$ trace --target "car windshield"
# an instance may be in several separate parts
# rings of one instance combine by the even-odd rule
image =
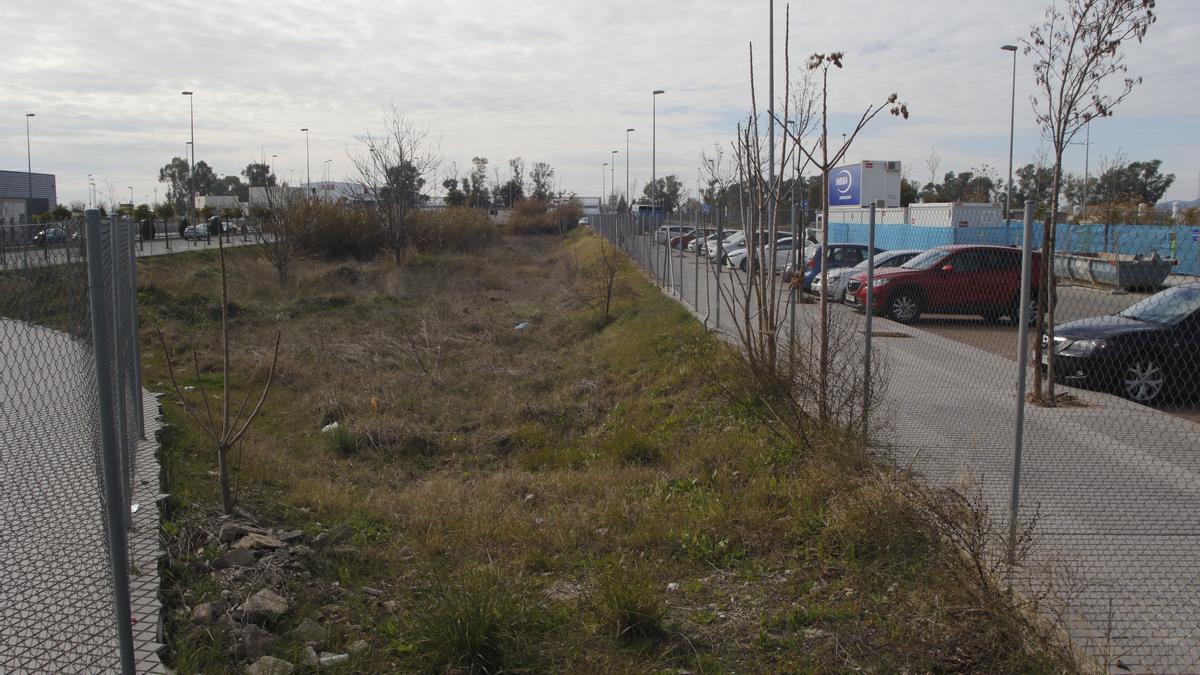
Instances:
[[[945,257],[950,252],[948,248],[934,248],[917,255],[901,266],[902,268],[912,270],[927,270],[931,268]]]
[[[1200,311],[1200,285],[1188,285],[1168,289],[1144,299],[1118,314],[1123,317],[1156,324],[1172,325]]]

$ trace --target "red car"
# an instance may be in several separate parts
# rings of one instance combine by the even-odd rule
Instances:
[[[1020,298],[1021,252],[1018,248],[997,246],[955,245],[930,249],[916,256],[899,268],[883,268],[875,271],[873,301],[875,311],[901,323],[912,323],[925,313],[979,315],[990,321],[1006,315],[1016,324]],[[866,274],[856,274],[847,285],[846,304],[862,308],[866,301]],[[1037,282],[1035,273],[1031,295],[1030,321],[1035,315],[1034,308],[1037,296]],[[1033,253],[1033,270],[1037,269],[1041,257]]]
[[[689,243],[695,239],[697,232],[695,229],[691,229],[678,236],[670,237],[669,244],[671,248],[676,249],[686,248]]]

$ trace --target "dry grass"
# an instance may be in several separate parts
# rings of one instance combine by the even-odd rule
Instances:
[[[270,347],[265,336],[284,329],[277,388],[236,463],[242,504],[281,523],[310,530],[343,522],[351,527],[362,559],[329,565],[328,580],[385,588],[402,610],[363,606],[344,639],[367,635],[374,647],[351,665],[359,672],[445,671],[658,672],[665,670],[765,672],[834,670],[1026,672],[1066,668],[1062,654],[1012,637],[1015,633],[975,606],[946,570],[954,560],[903,489],[847,454],[836,439],[802,449],[767,431],[750,392],[737,402],[710,377],[734,358],[680,309],[627,268],[615,288],[611,323],[599,326],[566,286],[571,260],[588,260],[596,241],[582,234],[571,237],[509,237],[473,256],[408,254],[402,264],[300,261],[292,288],[281,291],[270,267],[247,250],[231,254],[231,303],[236,306],[233,342],[249,346],[233,360],[245,368]],[[159,321],[175,349],[212,343],[216,325],[210,321],[215,262],[203,254],[138,262],[147,330]],[[169,401],[168,418],[179,426],[167,446],[168,490],[187,503],[210,503],[217,496],[199,438]],[[173,643],[181,670],[238,670],[206,645]],[[146,344],[146,386],[162,390],[162,356]],[[460,624],[480,629],[454,637],[446,627]],[[319,429],[334,420],[344,432],[335,438]],[[210,373],[191,385],[218,387]]]

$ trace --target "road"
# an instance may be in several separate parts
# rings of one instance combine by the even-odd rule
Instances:
[[[46,247],[7,248],[0,251],[0,271],[56,264],[80,259],[77,245],[69,248],[59,245]],[[215,249],[219,246],[215,237],[210,240],[190,241],[173,237],[169,240],[159,239],[135,243],[134,250],[137,257],[157,256],[191,251]],[[228,248],[259,243],[254,235],[227,235],[224,244]]]
[[[1103,661],[1146,672],[1200,672],[1200,528],[1195,524],[1200,502],[1200,426],[1189,419],[1138,405],[1108,394],[1071,389],[1081,404],[1053,409],[1027,405],[1020,517],[1024,522],[1036,519],[1035,542],[1020,578],[1025,593],[1049,593],[1047,606],[1064,611],[1070,633],[1082,649]],[[875,436],[882,454],[936,486],[971,486],[997,523],[1007,524],[1016,416],[1016,330],[961,318],[931,317],[912,327],[877,318],[875,344],[877,361],[890,375]],[[744,275],[722,272],[719,286],[708,265],[677,251],[671,261],[671,292],[711,327],[717,327],[716,307],[720,305],[720,333],[730,338]],[[1138,298],[1078,287],[1064,287],[1059,294],[1062,320],[1116,311]],[[661,276],[669,266],[662,260],[663,247],[649,245],[643,236],[634,245],[636,257]],[[796,305],[798,325],[812,326],[816,305]],[[862,316],[836,305],[834,315],[861,329]]]

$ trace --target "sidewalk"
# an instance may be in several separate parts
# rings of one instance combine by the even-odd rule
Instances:
[[[94,384],[89,385],[92,363],[88,347],[66,333],[0,318],[0,672],[97,672],[119,670],[111,579],[100,488],[97,442],[92,432],[96,413]],[[133,517],[129,539],[134,636],[139,673],[164,672],[157,651],[160,603],[158,599],[159,515],[156,500],[158,490],[157,431],[160,426],[157,399],[145,394],[146,440],[139,442],[133,500],[140,505]]]
[[[1027,592],[1051,590],[1055,610],[1064,612],[1073,638],[1080,647],[1101,662],[1138,672],[1200,672],[1200,433],[1200,425],[1108,394],[1070,389],[1084,405],[1051,409],[1027,405],[1021,491],[1021,520],[1036,517],[1035,542],[1021,582]],[[1007,528],[1016,416],[1016,368],[1013,360],[912,327],[877,318],[874,332],[896,335],[874,339],[879,359],[891,372],[877,436],[884,442],[880,450],[901,468],[910,467],[929,484],[943,486],[975,485],[998,527]],[[685,254],[675,293],[702,321],[716,301],[716,284],[700,270],[700,286],[695,288],[694,256]],[[722,336],[729,340],[735,316],[722,302]],[[734,274],[722,274],[727,300],[738,282]],[[798,305],[797,313],[812,318],[816,305]]]

